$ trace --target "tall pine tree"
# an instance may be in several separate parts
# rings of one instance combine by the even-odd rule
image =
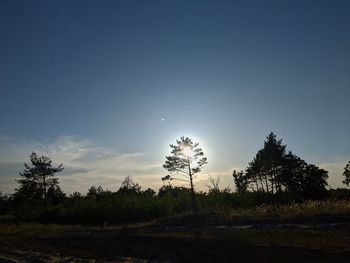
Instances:
[[[163,166],[166,169],[170,172],[170,174],[162,178],[163,181],[168,180],[178,180],[186,182],[190,184],[192,204],[193,213],[197,213],[197,204],[195,199],[194,184],[194,180],[197,173],[199,173],[204,165],[207,164],[207,159],[204,154],[198,143],[194,143],[190,138],[182,136],[179,140],[176,140],[176,144],[171,144],[170,146],[172,150],[171,152],[172,156],[166,156],[166,160]],[[181,175],[181,178],[177,177]]]
[[[21,179],[16,180],[19,184],[19,188],[15,189],[15,196],[20,199],[30,201],[40,201],[42,202],[45,218],[47,218],[48,210],[48,197],[50,189],[57,189],[59,186],[58,178],[55,177],[55,174],[63,170],[62,164],[56,167],[52,167],[52,161],[50,158],[43,156],[39,156],[33,151],[30,156],[31,166],[25,163],[25,168],[23,172],[20,172]]]

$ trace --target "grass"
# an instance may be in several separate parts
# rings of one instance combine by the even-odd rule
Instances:
[[[227,220],[244,219],[262,219],[267,218],[290,219],[302,218],[319,217],[324,217],[331,216],[335,217],[342,216],[350,216],[350,200],[341,200],[333,201],[327,200],[329,201],[307,201],[303,203],[292,203],[285,205],[264,205],[252,208],[230,209],[225,208],[220,210],[217,215],[221,219]]]

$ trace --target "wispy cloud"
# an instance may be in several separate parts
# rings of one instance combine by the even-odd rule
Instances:
[[[161,185],[160,178],[165,175],[160,162],[152,161],[152,153],[118,153],[105,147],[97,145],[93,141],[80,138],[76,136],[63,136],[51,143],[47,143],[17,139],[1,136],[0,141],[0,177],[1,187],[0,191],[8,192],[12,192],[16,185],[14,179],[18,178],[18,171],[24,170],[23,162],[29,162],[29,154],[34,151],[41,155],[45,155],[51,157],[56,164],[63,163],[65,170],[59,176],[62,188],[67,192],[79,191],[84,192],[92,185],[99,185],[112,190],[116,190],[125,176],[129,175],[134,176],[136,181],[142,185],[157,188]]]

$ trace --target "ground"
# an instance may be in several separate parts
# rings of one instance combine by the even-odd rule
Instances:
[[[142,224],[115,226],[106,225],[100,226],[88,226],[44,224],[1,224],[0,229],[0,262],[151,262],[280,262],[350,262],[350,217],[324,218],[319,218],[312,220],[278,220],[274,219],[254,220],[238,220],[234,222],[217,222],[185,216],[181,216]]]

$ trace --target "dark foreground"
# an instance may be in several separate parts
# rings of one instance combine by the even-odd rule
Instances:
[[[108,226],[100,227],[65,226],[32,224],[0,225],[0,262],[165,262],[191,261],[196,262],[350,262],[350,220],[336,220],[340,222],[328,220],[311,224],[298,222],[286,222],[266,221],[250,222],[240,222],[222,225],[199,222],[186,223],[187,220],[172,220],[140,225],[117,227]]]

